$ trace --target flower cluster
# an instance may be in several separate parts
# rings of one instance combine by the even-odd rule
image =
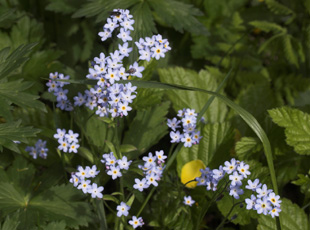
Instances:
[[[89,90],[85,91],[84,95],[80,93],[74,99],[74,106],[81,106],[85,104],[85,106],[92,110],[96,110],[96,114],[102,117],[120,117],[128,115],[128,111],[132,110],[130,104],[136,96],[136,88],[130,83],[125,84],[116,83],[120,80],[126,80],[129,75],[141,78],[144,67],[135,62],[126,70],[123,64],[123,59],[129,56],[129,53],[133,50],[127,41],[131,41],[130,32],[133,28],[134,21],[128,10],[118,9],[114,9],[103,28],[103,32],[99,32],[102,41],[103,41],[112,36],[112,32],[117,28],[120,27],[120,33],[116,36],[121,39],[124,43],[118,45],[118,50],[116,50],[107,57],[104,53],[100,53],[99,57],[95,57],[91,68],[89,68],[89,72],[86,77],[89,79],[97,80],[97,85]],[[164,57],[164,53],[171,49],[167,40],[162,38],[161,35],[157,35],[150,38],[140,39],[141,44],[140,45],[139,51],[141,55],[139,59],[150,61],[151,56],[157,59],[160,57]],[[143,52],[148,52],[149,58],[147,58]]]
[[[114,156],[113,152],[108,153],[110,154],[104,154],[102,155],[103,159],[101,161],[106,167],[107,174],[111,176],[113,180],[117,179],[117,178],[122,176],[122,174],[121,170],[128,170],[130,165],[132,161],[128,161],[127,157],[125,156],[122,157],[122,159],[118,159]]]
[[[67,131],[69,132],[67,134],[65,129],[59,129],[58,127],[56,135],[55,133],[54,136],[54,138],[58,139],[58,143],[60,144],[58,147],[58,149],[64,151],[62,152],[67,152],[71,153],[72,152],[77,153],[77,149],[81,146],[78,143],[78,139],[77,139],[79,135],[78,133],[75,133],[71,130]]]
[[[56,72],[54,73],[50,73],[49,77],[51,80],[50,79],[48,83],[45,84],[49,87],[48,90],[49,92],[53,92],[56,97],[57,102],[56,107],[58,107],[62,110],[68,111],[72,111],[73,109],[73,107],[71,103],[68,99],[67,95],[68,91],[68,89],[63,89],[63,87],[68,84],[70,84],[68,82],[60,81],[57,80],[67,80],[71,77],[69,76],[64,76],[64,74]]]
[[[250,198],[245,199],[245,201],[247,205],[246,209],[251,210],[251,209],[256,210],[258,214],[259,214],[263,213],[265,215],[270,214],[272,217],[279,216],[279,212],[281,211],[280,207],[281,199],[280,201],[280,196],[275,194],[272,190],[267,188],[266,184],[262,185],[259,181],[259,179],[257,179],[252,182],[251,180],[248,180],[248,185],[245,187],[250,190],[251,190],[256,193],[256,195],[252,194]]]
[[[152,59],[150,58],[155,58],[157,60],[162,57],[165,57],[165,53],[170,50],[171,50],[171,47],[169,47],[169,43],[167,39],[163,39],[161,34],[157,34],[159,35],[154,35],[150,38],[151,37],[146,37],[145,39],[141,38],[140,37],[139,42],[135,42],[136,46],[138,47],[140,56],[139,59],[142,60],[150,61]]]
[[[197,118],[197,114],[194,109],[182,109],[184,110],[179,110],[177,115],[180,119],[179,121],[176,117],[172,119],[168,119],[167,125],[172,129],[171,133],[170,131],[171,143],[176,143],[183,142],[185,147],[190,147],[194,144],[198,144],[200,139],[203,137],[201,135],[200,137],[200,132],[195,129],[196,128]],[[182,123],[183,133],[176,129],[181,127],[180,123],[181,125]]]
[[[130,41],[133,39],[130,36],[130,31],[134,29],[132,25],[136,22],[132,19],[130,19],[134,16],[130,15],[130,14],[129,10],[119,9],[114,9],[111,13],[109,19],[108,17],[107,22],[103,27],[103,32],[99,32],[98,36],[100,36],[102,41],[104,41],[110,37],[112,36],[112,32],[117,28],[120,27],[120,33],[116,36],[119,38],[123,40],[123,42]]]
[[[139,165],[139,169],[140,167],[142,169],[145,176],[142,180],[141,180],[137,178],[135,179],[135,183],[133,187],[141,192],[145,189],[147,189],[150,185],[154,185],[156,187],[158,186],[158,182],[161,178],[164,167],[164,163],[167,156],[165,156],[163,150],[159,151],[155,151],[155,156],[150,152],[148,155],[143,157],[144,165]]]
[[[46,141],[42,141],[40,138],[36,143],[34,147],[32,146],[27,146],[25,149],[25,151],[29,152],[29,154],[34,158],[32,159],[36,159],[38,155],[42,158],[44,159],[48,158],[47,157],[48,148],[46,148]]]
[[[86,179],[91,178],[95,178],[97,174],[101,171],[97,171],[97,169],[96,165],[91,166],[93,167],[86,166],[85,169],[81,166],[78,166],[78,172],[72,173],[69,181],[76,187],[81,190],[86,194],[91,194],[92,198],[102,198],[103,196],[101,192],[105,189],[104,188],[103,186],[99,186],[95,183],[91,183],[91,181]]]
[[[251,174],[249,170],[249,165],[232,158],[231,161],[224,162],[224,166],[221,166],[217,169],[212,170],[208,168],[201,170],[201,176],[196,178],[197,186],[206,186],[206,189],[216,191],[219,182],[225,175],[229,175],[229,195],[234,197],[235,199],[239,199],[240,195],[244,194],[244,190],[241,188],[242,182],[247,176]],[[270,188],[269,191],[264,183],[263,187],[259,182],[259,178],[254,181],[248,180],[248,185],[245,186],[245,188],[257,193],[257,196],[253,195],[252,194],[251,199],[244,199],[247,204],[247,209],[252,209],[256,210],[259,214],[263,213],[265,215],[269,214],[273,216],[278,216],[280,211],[281,211],[280,206],[281,201],[279,200],[280,196],[276,196],[274,192]]]

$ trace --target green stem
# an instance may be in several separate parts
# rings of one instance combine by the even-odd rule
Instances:
[[[136,216],[139,217],[139,216],[142,212],[148,202],[155,191],[157,187],[153,187],[152,189],[145,200],[144,201]]]

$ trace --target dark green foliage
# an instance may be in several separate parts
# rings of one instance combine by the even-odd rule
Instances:
[[[102,219],[104,215],[110,229],[128,229],[106,206],[97,206],[100,200],[94,200],[69,184],[70,173],[75,171],[78,165],[87,166],[96,165],[101,172],[95,183],[105,186],[104,200],[115,210],[120,201],[128,201],[132,196],[130,216],[136,215],[151,189],[141,193],[133,188],[134,178],[143,176],[137,165],[145,154],[163,149],[167,155],[171,145],[166,119],[174,117],[179,109],[190,108],[200,112],[212,95],[196,90],[182,90],[161,83],[166,83],[216,92],[226,73],[232,73],[218,93],[231,100],[218,100],[217,96],[203,116],[207,124],[200,124],[199,129],[203,137],[200,143],[189,148],[182,147],[176,159],[164,176],[141,214],[148,229],[216,229],[233,204],[233,198],[226,194],[222,200],[211,206],[202,223],[197,223],[204,206],[210,201],[212,193],[201,187],[187,189],[181,184],[179,175],[183,165],[192,160],[199,159],[212,170],[233,157],[250,164],[251,180],[258,178],[272,188],[271,178],[275,175],[280,195],[292,199],[293,203],[284,197],[280,214],[282,229],[308,229],[310,193],[309,189],[310,119],[309,115],[310,83],[310,0],[297,1],[285,0],[179,0],[87,0],[48,0],[36,1],[0,0],[0,229],[7,230],[32,229],[62,230],[81,229],[103,229]],[[118,45],[116,35],[103,43],[98,36],[110,12],[116,8],[129,9],[135,21],[132,39],[133,52],[123,65],[127,67],[138,59],[138,50],[134,44],[140,38],[160,33],[168,39],[172,48],[164,60],[139,61],[145,68],[142,80],[138,79],[138,92],[128,116],[120,119],[101,118],[82,106],[69,113],[55,108],[55,96],[47,92],[46,84],[49,73],[54,72],[70,74],[72,82],[68,87],[70,99],[97,82],[84,81],[93,58],[103,52],[107,55],[116,49]],[[237,206],[229,216],[238,215],[232,222],[223,229],[276,229],[276,221],[269,216],[264,216]],[[112,151],[135,161],[129,171],[123,175],[123,196],[119,179],[111,181],[100,161],[103,154]],[[64,154],[57,150],[58,142],[53,136],[58,128],[71,129],[79,133],[80,147],[78,154]],[[46,140],[49,150],[47,159],[32,159],[25,150],[26,145],[34,145],[38,139]],[[184,195],[192,195],[196,202],[192,207],[183,206]],[[231,101],[237,104],[254,116],[256,120],[234,104],[228,104]],[[249,197],[251,193],[246,193],[241,199]],[[123,218],[125,224],[129,219]]]

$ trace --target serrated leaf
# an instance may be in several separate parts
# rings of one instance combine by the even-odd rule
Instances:
[[[140,109],[144,109],[148,107],[153,106],[160,103],[164,94],[164,93],[162,90],[158,89],[142,89],[138,88],[137,91],[137,96],[134,100],[132,104],[133,107],[139,110]]]
[[[309,225],[307,216],[303,210],[296,204],[294,204],[289,200],[283,197],[281,205],[281,210],[282,210],[279,214],[280,219],[282,224],[281,227],[282,230],[305,230],[309,228]],[[262,215],[261,214],[259,220],[258,218],[259,225],[257,226],[257,230],[272,230],[276,229],[276,223],[275,218],[272,218],[269,214],[268,216]]]
[[[296,153],[304,155],[310,155],[310,115],[299,110],[287,107],[282,107],[274,109],[268,111],[270,116],[272,117],[273,122],[282,127],[285,128],[285,132],[286,140],[287,144],[293,147]]]
[[[7,56],[8,52],[8,49],[6,48],[1,51],[0,68],[0,79],[7,77],[8,77],[11,72],[15,70],[20,66],[28,59],[27,56],[32,50],[36,45],[36,43],[31,43],[33,44],[23,45],[20,46],[12,52],[9,56]]]
[[[301,192],[307,196],[307,198],[310,194],[310,180],[309,175],[298,174],[298,179],[294,181],[292,181],[292,185],[293,184],[300,186],[300,188]]]
[[[4,147],[11,149],[11,150],[19,153],[19,150],[16,145],[13,141],[20,141],[24,143],[28,143],[27,138],[36,136],[36,134],[40,131],[39,129],[35,129],[31,127],[20,127],[20,121],[16,121],[18,122],[10,122],[2,124],[0,124],[0,147],[1,145]]]
[[[2,226],[0,224],[0,229],[3,230],[16,230],[20,223],[20,221],[18,219],[18,213],[16,213],[10,216],[7,216]]]
[[[249,24],[266,32],[270,32],[271,31],[277,33],[286,33],[286,28],[284,28],[275,23],[272,23],[268,21],[250,21]]]
[[[191,87],[195,87],[207,90],[214,91],[218,88],[218,84],[216,80],[208,71],[204,70],[200,71],[198,75],[195,71],[178,68],[159,69],[159,73],[161,82],[173,84],[177,84],[186,86]],[[201,111],[207,101],[211,96],[200,92],[188,91],[182,91],[170,90],[166,92],[173,104],[175,111],[185,108],[189,108],[193,109],[197,112]],[[224,121],[227,112],[227,108],[225,104],[216,98],[212,103],[209,108],[204,115],[205,120],[209,122],[220,122]]]
[[[170,104],[169,102],[165,102],[160,105],[155,106],[144,110],[137,111],[137,114],[131,123],[128,130],[125,134],[123,144],[129,144],[137,147],[139,152],[142,153],[155,144],[165,135],[167,134],[168,126],[166,125],[166,121],[165,117],[168,111]]]
[[[291,9],[287,7],[275,0],[265,0],[266,3],[269,9],[276,14],[288,15],[293,14],[291,15],[295,15],[295,14]]]
[[[184,3],[179,1],[171,0],[150,0],[149,3],[156,13],[160,18],[162,20],[168,25],[173,27],[176,31],[182,32],[185,30],[197,34],[208,34],[206,27],[197,20],[195,16],[202,16],[202,12],[198,9],[189,4]],[[182,19],[186,18],[186,20]]]
[[[82,193],[70,184],[67,185],[55,186],[31,199],[29,202],[29,206],[40,212],[42,216],[51,220],[64,220],[68,226],[74,227],[81,226],[87,226],[89,221],[91,220],[90,213],[90,208],[88,204],[84,202],[78,201],[77,199],[81,198]]]
[[[7,106],[11,105],[13,103],[19,106],[24,107],[39,109],[40,110],[46,112],[46,110],[45,106],[42,102],[35,100],[39,97],[28,93],[22,92],[23,91],[31,87],[33,83],[27,82],[22,82],[20,79],[19,81],[15,81],[3,83],[0,83],[0,96],[7,101]]]
[[[236,143],[235,150],[240,160],[245,160],[251,158],[251,155],[262,150],[262,146],[258,139],[257,138],[249,137],[242,137],[241,140]]]
[[[44,225],[44,230],[64,230],[66,229],[66,225],[65,221],[62,221],[58,222],[52,222],[48,224],[45,227]]]
[[[205,125],[201,133],[202,138],[198,144],[194,145],[190,148],[182,147],[177,156],[177,170],[180,177],[181,170],[183,165],[190,161],[198,159],[202,161],[205,165],[210,167],[210,163],[215,159],[213,159],[217,154],[220,159],[221,157],[221,161],[225,160],[225,157],[223,153],[228,152],[231,146],[233,139],[233,131],[229,122],[225,122],[223,123],[217,123],[209,124]],[[226,146],[226,151],[222,149]]]

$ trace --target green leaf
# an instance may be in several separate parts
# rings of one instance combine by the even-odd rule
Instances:
[[[21,107],[24,107],[38,109],[42,111],[47,112],[45,106],[42,102],[35,100],[39,97],[28,93],[22,92],[23,91],[31,87],[33,83],[27,82],[22,82],[20,79],[19,81],[15,81],[3,83],[0,83],[0,96],[7,101],[7,105],[11,105],[13,103]]]
[[[277,33],[286,33],[286,28],[284,28],[275,23],[273,23],[266,21],[250,21],[249,24],[264,31],[264,32],[268,32],[267,33],[271,31]]]
[[[108,194],[104,194],[102,199],[108,201],[112,201],[116,203],[117,204],[119,204],[119,200],[114,196]]]
[[[178,84],[190,87],[196,87],[202,89],[213,91],[217,90],[218,84],[216,80],[208,71],[204,70],[200,71],[199,74],[191,70],[187,70],[182,68],[176,67],[177,68],[161,69],[160,68],[159,73],[161,82],[173,84]],[[173,104],[175,111],[185,108],[195,109],[196,112],[201,111],[205,104],[207,100],[212,96],[201,93],[203,92],[170,90],[165,92],[169,97]],[[220,122],[224,121],[227,111],[227,106],[216,98],[212,103],[209,108],[204,115],[205,120],[209,122]]]
[[[298,205],[294,204],[289,200],[283,197],[281,205],[281,210],[282,210],[279,214],[280,219],[282,224],[281,227],[282,230],[305,230],[309,228],[309,225],[308,218],[304,211]],[[276,220],[269,215],[268,216],[262,215],[261,214],[258,220],[259,224],[257,227],[257,230],[272,230],[276,229]]]
[[[45,7],[46,10],[55,12],[57,13],[70,14],[76,11],[76,7],[74,3],[77,1],[70,1],[66,0],[68,1],[58,0],[51,0],[49,4]]]
[[[142,109],[144,109],[148,107],[154,106],[161,103],[164,93],[162,90],[158,89],[144,89],[138,88],[137,91],[137,96],[134,100],[132,104],[133,108],[136,108],[137,110]]]
[[[299,67],[298,59],[292,44],[291,35],[286,35],[281,38],[283,38],[283,42],[284,52],[286,58],[289,62],[297,67]]]
[[[25,62],[25,61],[29,59],[26,57],[32,50],[36,45],[38,43],[31,43],[33,44],[23,45],[19,46],[18,48],[13,51],[9,56],[8,53],[8,49],[6,48],[2,50],[1,49],[0,58],[0,79],[10,76],[8,75],[15,70]]]
[[[137,149],[135,146],[127,144],[123,144],[125,145],[121,145],[120,148],[120,152],[122,153],[126,153],[134,151],[138,150]]]
[[[236,143],[235,150],[240,160],[244,160],[251,159],[254,152],[255,153],[256,153],[262,150],[262,146],[258,139],[257,138],[249,137],[242,137],[241,140]]]
[[[20,223],[20,221],[18,219],[19,216],[18,213],[16,213],[10,216],[7,216],[2,226],[0,224],[0,229],[3,230],[16,230]]]
[[[58,222],[52,222],[48,224],[45,227],[44,225],[44,230],[64,230],[66,229],[66,225],[65,221],[62,221]]]
[[[30,200],[28,205],[40,213],[41,217],[45,219],[52,220],[64,220],[68,226],[73,227],[83,226],[87,226],[89,221],[91,220],[90,211],[90,206],[85,202],[77,201],[83,197],[82,193],[70,184],[67,185],[55,186],[49,189],[34,197]]]
[[[137,111],[137,114],[131,123],[128,130],[125,134],[123,144],[129,144],[137,147],[139,152],[139,153],[143,153],[152,146],[156,144],[161,138],[167,134],[168,127],[166,124],[166,119],[165,117],[168,111],[170,104],[169,102],[165,102],[160,105],[155,106],[144,110]]]
[[[30,137],[35,137],[38,132],[40,131],[39,129],[35,129],[31,127],[20,127],[20,121],[16,121],[18,122],[10,122],[2,124],[0,124],[0,146],[2,146],[19,153],[20,152],[16,145],[13,141],[20,141],[24,143],[28,143],[27,138]]]
[[[301,192],[307,196],[309,196],[310,194],[310,180],[309,175],[298,174],[298,179],[294,181],[292,181],[292,183],[301,187]]]
[[[88,112],[84,110],[77,110],[74,117],[77,124],[78,124],[86,138],[88,139],[89,143],[95,146],[99,149],[104,152],[108,151],[108,148],[106,144],[105,140],[107,140],[113,143],[116,137],[115,132],[115,128],[111,127],[110,125],[106,123],[96,116],[94,116],[94,112]],[[117,127],[119,128],[121,133],[121,127]]]
[[[189,4],[184,3],[179,1],[171,0],[150,0],[149,3],[154,10],[158,17],[170,26],[171,26],[176,30],[182,33],[186,30],[192,33],[199,34],[208,34],[206,27],[197,20],[195,16],[202,16],[203,14],[196,8]],[[183,19],[186,18],[186,20]]]
[[[282,127],[285,128],[285,132],[286,140],[287,144],[293,147],[296,153],[303,155],[310,155],[310,115],[299,110],[287,107],[282,107],[274,109],[268,111],[270,116],[272,117],[273,122]]]
[[[274,0],[265,0],[266,3],[268,7],[273,13],[283,15],[291,15],[289,14],[295,15],[295,14],[292,10],[285,6],[279,3],[278,1]]]
[[[226,157],[227,158],[227,153],[225,158],[224,152],[229,153],[230,148],[233,143],[233,131],[229,122],[224,122],[222,123],[218,123],[208,124],[203,127],[201,134],[202,138],[200,141],[200,143],[189,148],[183,146],[179,152],[177,156],[177,169],[179,176],[183,165],[190,161],[194,160],[199,159],[203,161],[205,165],[210,167],[210,163],[215,160],[212,158],[216,157],[220,158],[220,164],[222,164]]]
[[[11,183],[7,182],[0,182],[0,210],[4,213],[10,213],[15,211],[19,209],[19,208],[23,208],[27,207],[29,199],[29,197],[23,197],[23,196]]]
[[[82,147],[80,147],[78,153],[80,155],[84,158],[88,160],[90,163],[94,164],[93,154],[86,148]]]
[[[12,43],[12,48],[15,49],[24,44],[33,43],[39,43],[39,47],[41,45],[40,42],[42,42],[44,33],[43,23],[37,21],[33,18],[31,18],[28,16],[22,16],[12,28],[11,31],[10,36]]]

